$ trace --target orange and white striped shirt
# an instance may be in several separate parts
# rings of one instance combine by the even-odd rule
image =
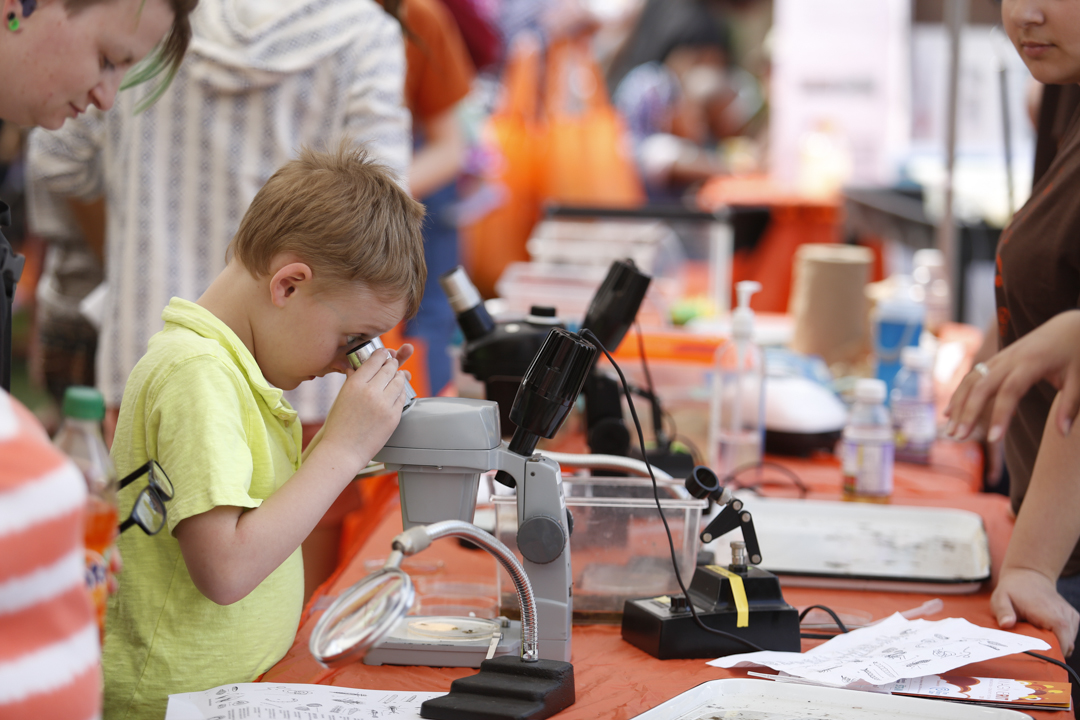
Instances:
[[[51,445],[45,432],[30,411],[0,389],[0,718],[7,720],[89,720],[100,717],[102,693],[99,636],[84,578],[83,518],[87,495],[85,480],[73,463]]]

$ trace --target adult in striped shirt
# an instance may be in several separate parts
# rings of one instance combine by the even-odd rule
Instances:
[[[0,389],[0,717],[10,720],[57,718],[88,720],[101,714],[101,680],[98,629],[84,581],[83,517],[87,494],[86,482],[74,464],[55,448],[34,416],[15,399]]]

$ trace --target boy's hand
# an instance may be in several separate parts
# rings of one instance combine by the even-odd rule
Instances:
[[[346,371],[348,376],[331,409],[323,429],[323,436],[319,445],[313,452],[332,452],[351,468],[351,472],[359,472],[385,443],[400,421],[406,398],[405,390],[407,374],[399,369],[399,359],[394,357],[394,350],[380,349],[371,355],[359,369]],[[403,361],[412,354],[412,346],[404,345],[396,352]]]
[[[414,354],[415,347],[408,343],[404,343],[396,350],[388,349],[397,360],[399,364],[403,364]]]

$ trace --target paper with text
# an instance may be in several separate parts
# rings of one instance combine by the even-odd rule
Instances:
[[[969,664],[1032,650],[1047,650],[1050,646],[1042,640],[1018,634],[976,626],[963,619],[953,618],[937,621],[907,620],[897,613],[877,624],[842,634],[804,653],[768,651],[734,655],[710,661],[709,665],[724,668],[761,665],[824,684],[841,687],[862,681],[876,686],[911,677],[944,673]]]
[[[318,685],[269,683],[242,683],[221,686],[204,691],[170,695],[165,720],[360,720],[411,720],[420,718],[420,706],[425,700],[447,694],[443,692],[413,692],[370,690]]]

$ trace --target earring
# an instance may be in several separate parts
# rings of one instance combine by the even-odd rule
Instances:
[[[20,24],[19,18],[16,15],[14,11],[8,13],[7,20],[7,27],[10,31],[14,32],[19,30]]]

